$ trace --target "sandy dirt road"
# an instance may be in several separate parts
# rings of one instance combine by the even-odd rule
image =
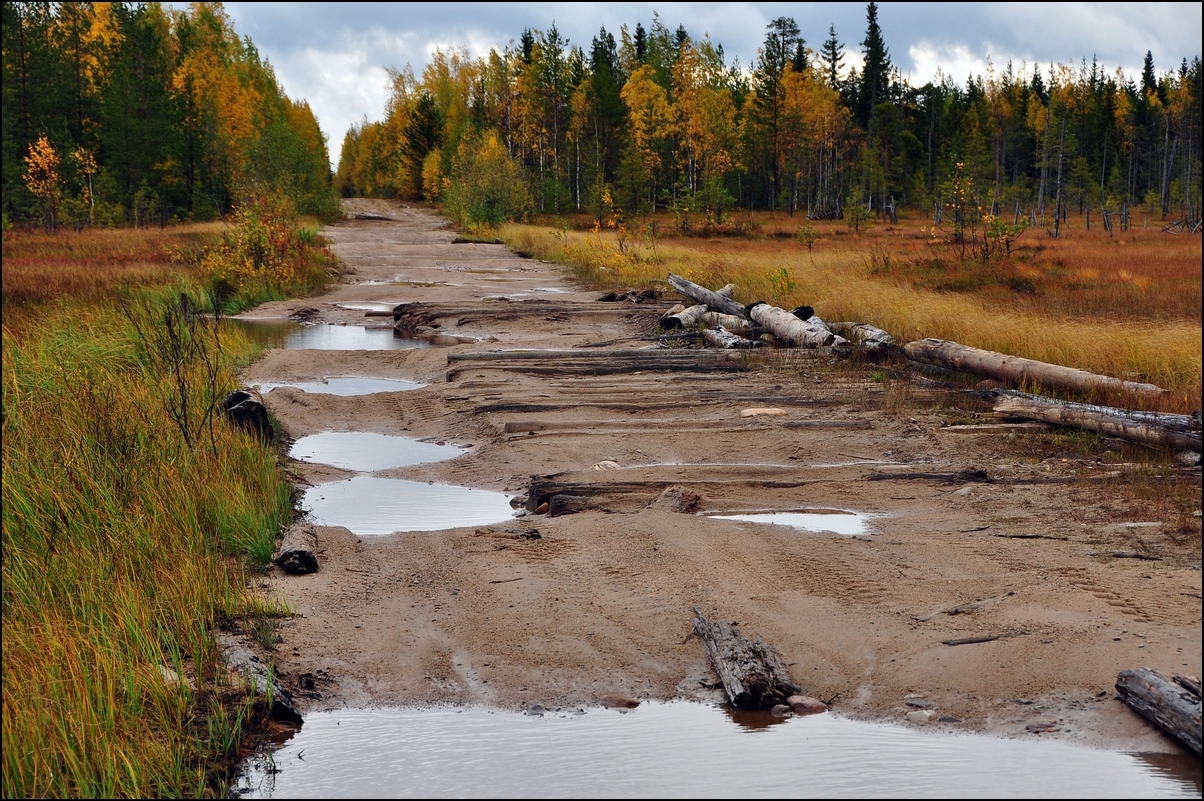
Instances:
[[[390,351],[273,350],[245,370],[245,382],[296,381],[351,375],[406,379],[429,384],[418,391],[347,397],[278,388],[264,397],[291,439],[322,431],[362,431],[431,438],[471,447],[456,460],[383,472],[384,476],[455,484],[525,495],[532,476],[580,470],[574,479],[638,487],[626,495],[600,493],[599,508],[562,516],[529,515],[496,525],[371,537],[336,527],[320,528],[321,570],[307,577],[271,572],[267,584],[298,612],[282,623],[278,667],[306,709],[405,704],[580,705],[612,692],[653,699],[718,699],[702,645],[690,636],[694,605],[776,645],[800,685],[845,715],[900,720],[905,694],[922,693],[954,722],[927,725],[1025,736],[1029,723],[1058,722],[1054,736],[1146,752],[1176,749],[1111,697],[1117,671],[1142,665],[1199,675],[1201,664],[1201,570],[1198,516],[1168,518],[1164,504],[1128,500],[1108,482],[1069,478],[1085,466],[1060,458],[1028,458],[1006,434],[949,432],[940,388],[916,380],[905,390],[871,380],[871,371],[773,350],[744,372],[535,375],[476,361],[449,377],[449,353],[525,348],[640,348],[670,299],[652,304],[604,304],[572,282],[564,268],[520,257],[499,245],[463,244],[435,212],[378,201],[349,201],[348,210],[390,218],[344,222],[323,232],[348,268],[347,280],[322,297],[260,306],[252,317],[282,317],[308,306],[319,323],[391,324],[337,304],[423,302],[521,310],[511,315],[466,313],[441,320],[441,330],[477,340],[452,346]],[[854,537],[712,518],[657,506],[657,492],[671,482],[701,495],[700,511],[837,509],[869,514],[868,530]],[[323,465],[295,463],[301,487],[347,478],[353,473]],[[993,482],[909,478],[907,474],[985,469]],[[780,407],[785,416],[743,418],[742,409]],[[1110,557],[1120,548],[1156,554],[1158,561]],[[993,642],[951,646],[942,641],[995,635]],[[619,469],[589,470],[606,459]]]

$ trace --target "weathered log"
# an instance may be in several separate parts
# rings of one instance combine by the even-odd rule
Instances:
[[[702,320],[708,327],[721,326],[729,330],[736,329],[747,328],[749,323],[746,317],[708,311],[703,315]]]
[[[249,433],[255,434],[265,440],[270,441],[274,438],[274,431],[266,408],[258,391],[240,389],[229,393],[221,402],[221,412],[231,423]]]
[[[896,341],[888,332],[866,323],[842,321],[829,324],[828,328],[835,333],[845,337],[856,344],[870,351],[888,350],[897,347]]]
[[[793,682],[780,657],[772,647],[761,638],[746,638],[725,621],[710,621],[696,605],[695,610],[694,632],[702,642],[733,706],[748,709],[771,707],[785,702],[788,697],[802,694],[801,688]]]
[[[925,339],[908,343],[903,349],[907,357],[914,361],[1016,383],[1032,382],[1051,388],[1067,389],[1084,392],[1100,391],[1123,392],[1149,396],[1160,396],[1166,391],[1152,384],[1126,381],[1081,370],[975,348],[939,339]]]
[[[768,332],[794,346],[813,348],[847,344],[847,340],[834,334],[825,327],[821,328],[799,318],[791,313],[763,302],[759,302],[749,306],[747,312],[750,318],[764,327]]]
[[[687,308],[680,312],[662,317],[659,322],[659,327],[663,330],[674,330],[692,327],[701,320],[708,310],[706,304],[698,304]]]
[[[502,369],[542,375],[605,375],[649,371],[676,372],[739,372],[752,368],[749,360],[739,354],[702,349],[574,350],[561,351],[541,350],[468,352],[447,354],[449,369],[447,375],[449,381],[465,370],[478,369]]]
[[[1004,415],[1088,430],[1115,437],[1182,450],[1201,451],[1201,433],[1178,430],[1159,424],[1148,413],[1143,417],[1137,417],[1123,409],[1039,399],[1035,397],[1009,393],[999,398],[994,407],[996,412]]]
[[[703,332],[705,341],[713,347],[722,349],[753,348],[757,343],[737,335],[717,325]]]
[[[1145,667],[1138,669],[1120,671],[1115,686],[1121,698],[1129,707],[1149,721],[1169,736],[1182,743],[1197,756],[1201,757],[1201,699],[1199,695],[1173,682],[1157,671]]]
[[[280,547],[273,562],[290,574],[310,574],[318,571],[319,567],[317,556],[317,532],[313,525],[308,523],[299,523],[290,527],[285,533]]]
[[[745,311],[743,306],[732,298],[729,291],[725,294],[726,287],[718,292],[711,291],[680,276],[670,273],[668,279],[671,286],[681,294],[699,304],[704,304],[716,311],[741,317],[745,317]]]

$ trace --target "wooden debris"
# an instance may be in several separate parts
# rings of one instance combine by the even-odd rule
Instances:
[[[801,689],[791,679],[786,667],[774,649],[761,638],[746,638],[725,621],[711,621],[695,606],[694,631],[701,640],[732,704],[739,708],[752,709],[770,707],[783,703],[790,697],[802,694]]]
[[[729,331],[721,326],[717,325],[703,332],[704,340],[713,347],[721,349],[737,349],[754,347],[757,343]]]
[[[706,304],[698,304],[687,308],[679,312],[662,317],[659,322],[659,327],[663,330],[676,330],[690,328],[699,323],[708,310]]]
[[[742,318],[746,316],[744,306],[731,298],[730,291],[725,294],[726,287],[718,292],[714,292],[677,275],[669,273],[668,280],[671,286],[684,296],[692,300],[697,304],[703,304],[720,313],[732,315]]]
[[[1137,669],[1120,671],[1115,687],[1122,700],[1132,709],[1168,735],[1183,744],[1197,756],[1201,757],[1201,700],[1197,682],[1194,689],[1188,684],[1174,682],[1158,671],[1145,667]]]
[[[753,365],[741,354],[722,351],[686,349],[649,349],[628,350],[528,350],[449,353],[447,378],[450,382],[463,371],[483,368],[515,371],[544,375],[603,375],[650,371],[671,372],[739,372],[748,370]]]
[[[836,346],[848,344],[847,340],[834,334],[826,328],[800,319],[791,313],[763,302],[749,305],[747,312],[750,318],[764,327],[767,331],[788,344],[794,346],[811,348],[825,346]]]
[[[1111,407],[1055,401],[1020,393],[1006,393],[995,403],[995,411],[1005,415],[1093,431],[1110,436],[1182,450],[1201,451],[1201,434],[1197,431],[1193,432],[1185,428],[1191,418],[1185,415],[1157,415],[1153,413],[1136,413]]]
[[[1147,396],[1162,396],[1166,391],[1154,385],[1126,381],[1085,371],[975,348],[950,341],[930,338],[911,342],[904,346],[903,351],[910,360],[953,370],[967,372],[1017,384],[1036,383],[1046,387],[1087,392],[1100,391],[1123,392]]]
[[[318,539],[316,530],[312,524],[302,522],[292,526],[285,532],[281,545],[274,562],[289,574],[310,574],[318,571],[319,567],[317,555]]]
[[[626,302],[638,304],[650,301],[656,300],[657,294],[655,289],[645,289],[641,290],[633,289],[629,289],[623,293],[613,292],[608,292],[596,299],[601,302]]]
[[[832,323],[827,326],[834,333],[842,336],[865,349],[871,351],[885,351],[897,348],[897,342],[888,332],[866,323],[845,321]]]

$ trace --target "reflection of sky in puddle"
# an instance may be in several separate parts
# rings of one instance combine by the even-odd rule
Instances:
[[[645,704],[631,711],[592,709],[584,714],[558,713],[541,716],[473,708],[339,710],[309,713],[301,730],[270,756],[252,759],[237,785],[241,797],[699,797],[923,797],[927,798],[1066,797],[1198,797],[1198,761],[1168,769],[1138,756],[1090,749],[1050,740],[1011,740],[980,735],[951,734],[849,720],[826,714],[746,724],[713,706],[678,702]],[[725,765],[751,768],[716,768],[717,754]]]
[[[867,532],[867,517],[861,514],[835,511],[823,512],[788,512],[718,515],[709,515],[715,519],[719,519],[758,523],[782,525],[813,532],[830,532],[842,535],[855,535]]]
[[[398,303],[374,302],[347,302],[345,303],[338,303],[334,304],[336,307],[349,310],[376,311],[391,311]]]
[[[323,484],[305,491],[301,505],[317,525],[342,526],[361,536],[384,535],[396,532],[431,531],[501,522],[514,516],[507,496],[499,493],[465,487],[364,476],[357,476],[349,480]]]
[[[308,393],[344,396],[353,396],[420,389],[427,385],[405,380],[362,377],[331,377],[321,381],[276,383],[268,382],[259,383],[255,385],[261,392],[266,393],[280,387],[292,387]]]
[[[302,437],[295,442],[289,452],[290,457],[303,461],[319,463],[350,470],[367,472],[447,460],[462,454],[464,449],[451,445],[420,441],[405,437],[365,432],[324,432]]]
[[[326,324],[304,325],[292,322],[245,320],[230,320],[254,341],[271,348],[284,349],[354,350],[393,350],[429,347],[428,343],[401,336],[390,326],[373,327],[330,325]]]

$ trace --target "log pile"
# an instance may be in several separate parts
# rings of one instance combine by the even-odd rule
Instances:
[[[1120,698],[1132,709],[1165,733],[1191,750],[1197,757],[1201,757],[1201,700],[1199,679],[1175,674],[1173,680],[1156,670],[1148,668],[1121,671],[1115,685]]]

